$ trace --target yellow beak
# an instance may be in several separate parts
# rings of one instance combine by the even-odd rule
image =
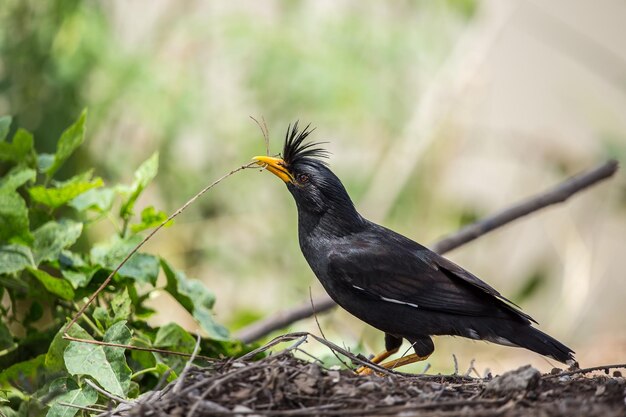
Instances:
[[[266,156],[256,156],[252,159],[259,165],[266,167],[268,171],[272,173],[277,176],[285,182],[292,182],[293,178],[286,168],[283,159]]]

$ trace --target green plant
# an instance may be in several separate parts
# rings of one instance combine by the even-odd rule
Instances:
[[[32,134],[18,128],[11,140],[7,139],[11,117],[0,118],[0,310],[0,406],[3,415],[75,415],[78,409],[61,405],[67,403],[83,406],[108,401],[91,386],[95,384],[118,397],[135,397],[156,385],[161,378],[173,379],[182,369],[186,359],[177,356],[69,341],[63,338],[64,329],[79,308],[142,238],[141,232],[160,224],[167,218],[166,214],[150,206],[142,210],[138,219],[134,214],[135,203],[157,173],[159,154],[154,154],[137,169],[132,184],[108,186],[90,170],[61,181],[55,177],[59,169],[85,140],[86,111],[61,135],[54,154],[36,153]],[[195,347],[195,338],[174,322],[155,329],[146,320],[155,312],[144,303],[156,290],[167,291],[194,317],[207,336],[201,340],[201,353],[211,356],[236,355],[244,351],[244,346],[229,339],[227,330],[214,321],[211,311],[215,298],[200,282],[189,279],[165,260],[155,255],[138,252],[125,264],[69,331],[72,337],[191,353]],[[102,220],[114,222],[118,232],[107,241],[91,244],[85,231],[92,225]],[[162,270],[164,279],[158,279]]]

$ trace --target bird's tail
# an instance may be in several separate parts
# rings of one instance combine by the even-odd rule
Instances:
[[[574,351],[557,340],[537,329],[530,326],[526,326],[516,329],[515,333],[508,339],[513,343],[518,346],[528,349],[543,355],[548,356],[562,363],[568,363],[575,361],[574,355]]]

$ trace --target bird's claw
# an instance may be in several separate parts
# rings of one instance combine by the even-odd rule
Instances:
[[[360,376],[366,376],[371,375],[375,372],[372,369],[366,366],[359,366],[361,367],[357,368],[355,372]]]

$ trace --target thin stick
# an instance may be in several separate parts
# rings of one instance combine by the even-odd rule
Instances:
[[[261,119],[262,123],[252,116],[249,116],[257,125],[260,129],[262,133],[264,140],[266,148],[266,155],[270,156],[269,134],[269,130],[267,126],[266,122],[263,116],[261,116]]]
[[[326,346],[330,349],[339,353],[347,357],[353,362],[369,367],[375,371],[387,374],[403,375],[403,373],[390,370],[371,362],[365,358],[354,354],[325,339],[308,332],[295,332],[292,333],[281,335],[273,339],[260,348],[257,349],[235,360],[243,361],[252,359],[255,355],[264,351],[280,343],[297,339],[312,337],[312,338]]]
[[[324,340],[328,340],[327,339],[322,329],[320,324],[316,313],[315,312],[315,307],[314,302],[312,296],[311,287],[309,287],[309,295],[311,306],[312,311],[313,309],[313,316],[314,318],[320,334]],[[334,350],[331,350],[333,354],[337,359],[338,361],[344,365],[346,369],[352,369],[348,364],[344,362]]]
[[[123,348],[130,350],[145,351],[155,353],[159,353],[163,354],[180,356],[185,357],[192,357],[193,354],[182,352],[173,351],[162,349],[150,347],[146,347],[122,344],[110,342],[106,342],[97,340],[89,339],[82,339],[67,335],[62,336],[65,340],[78,342],[102,346]],[[217,361],[218,359],[200,355],[196,355],[196,359],[203,359],[209,361]]]
[[[383,367],[378,364],[375,364],[367,359],[354,354],[343,348],[327,340],[310,333],[307,334],[313,338],[317,341],[323,344],[332,350],[338,352],[347,357],[352,361],[359,364],[363,365],[377,372],[389,375],[402,375],[404,374]]]
[[[194,349],[190,358],[185,365],[185,366],[172,391],[176,394],[180,392],[182,386],[183,380],[184,382],[186,376],[198,353],[200,346],[201,337],[199,333],[196,334],[197,338],[196,343]]]
[[[221,177],[203,189],[188,201],[148,234],[122,261],[110,274],[95,292],[91,295],[87,301],[65,328],[63,338],[67,340],[78,341],[89,343],[93,343],[93,341],[74,338],[68,334],[69,330],[84,313],[88,307],[103,289],[107,287],[114,276],[131,257],[154,235],[169,222],[185,210],[190,205],[206,192],[226,178],[244,169],[256,166],[256,162],[252,162],[241,166],[231,171],[227,174]],[[129,348],[122,344],[120,347]],[[108,343],[107,346],[115,346]],[[170,353],[169,351],[164,351]]]
[[[90,380],[86,378],[84,381],[85,383],[101,394],[110,399],[117,402],[126,404],[130,404],[130,402],[122,398],[110,393],[105,390],[101,388],[96,384]]]
[[[305,339],[309,334],[305,332],[299,332],[297,333],[291,333],[278,336],[259,348],[256,349],[234,360],[237,361],[244,361],[251,360],[257,355],[265,351],[278,344],[289,341],[304,337]]]
[[[470,225],[453,234],[438,241],[431,247],[435,252],[442,254],[465,244],[479,237],[522,217],[554,204],[561,203],[565,201],[575,194],[614,175],[618,168],[618,163],[614,160],[610,160],[605,163],[589,171],[578,175],[564,181],[550,189],[527,199],[502,211]],[[277,313],[241,329],[234,337],[245,343],[250,343],[259,339],[294,322],[311,316],[313,312],[309,303],[304,303],[298,306]],[[315,299],[316,314],[324,313],[337,305],[327,295]]]
[[[472,370],[480,379],[480,375],[475,368],[475,359],[471,359],[470,364],[468,369],[464,375],[464,377],[470,377]]]
[[[95,412],[101,413],[104,410],[100,408],[96,408],[92,406],[83,406],[62,401],[61,400],[58,404],[65,407],[74,408],[81,410]],[[1,417],[5,415],[0,412]]]

